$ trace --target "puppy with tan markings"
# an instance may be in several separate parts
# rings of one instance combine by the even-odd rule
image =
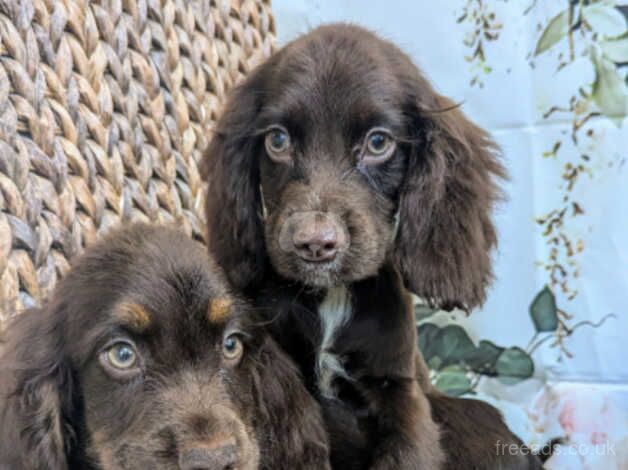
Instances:
[[[473,414],[453,413],[459,402],[439,395],[417,376],[418,355],[415,328],[408,290],[443,308],[461,307],[468,310],[482,303],[491,277],[490,251],[497,241],[490,210],[499,196],[497,181],[505,175],[496,145],[484,131],[468,120],[452,101],[438,94],[406,55],[394,45],[361,28],[347,24],[325,25],[291,42],[255,70],[231,94],[206,154],[204,172],[208,180],[207,212],[210,249],[231,280],[267,312],[275,336],[301,367],[307,386],[322,402],[331,439],[333,467],[340,469],[358,469],[513,468],[527,468],[527,460],[487,454],[495,450],[494,433],[465,434],[469,423],[457,421],[467,416],[487,420],[475,429],[497,429],[504,442],[517,442],[495,410]],[[477,406],[472,400],[460,406]]]
[[[221,272],[208,257],[203,246],[168,228],[136,225],[112,234],[91,248],[78,260],[44,308],[19,314],[5,332],[9,342],[1,343],[0,387],[0,468],[15,470],[97,469],[101,470],[146,469],[199,470],[309,469],[316,470],[329,468],[327,441],[319,408],[303,385],[296,367],[261,328],[252,311],[229,290]]]

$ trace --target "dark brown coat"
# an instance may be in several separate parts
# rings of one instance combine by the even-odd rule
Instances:
[[[494,449],[489,435],[468,436],[461,432],[469,423],[457,423],[462,414],[449,415],[447,401],[432,395],[434,421],[425,392],[417,386],[415,365],[418,357],[415,328],[406,288],[436,306],[470,309],[482,303],[491,277],[490,251],[497,241],[490,210],[498,197],[497,180],[504,176],[496,145],[484,131],[469,121],[452,101],[438,94],[405,54],[395,46],[360,27],[339,24],[320,27],[290,43],[254,71],[232,93],[205,156],[204,173],[208,180],[207,213],[210,249],[233,283],[245,292],[266,315],[276,338],[299,364],[309,390],[320,399],[331,437],[333,468],[440,469],[444,458],[463,452],[466,467],[448,462],[448,468],[492,468],[495,462],[518,463],[465,450],[464,442],[452,443],[451,439],[474,439],[473,448]],[[499,427],[509,440],[512,436],[496,412],[476,414]]]
[[[319,407],[303,386],[297,368],[262,329],[250,309],[229,290],[220,270],[208,257],[204,248],[178,232],[162,227],[136,225],[110,235],[91,248],[77,261],[45,307],[18,315],[7,330],[0,367],[0,468],[14,470],[119,469],[286,469],[304,468],[314,470],[329,468],[328,446]]]

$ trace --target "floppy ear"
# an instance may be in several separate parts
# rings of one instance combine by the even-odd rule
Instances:
[[[496,180],[505,177],[505,171],[498,159],[500,150],[487,133],[468,120],[452,101],[436,94],[427,82],[421,80],[413,94],[410,116],[417,141],[414,145],[400,202],[399,224],[394,255],[408,288],[431,304],[446,309],[457,307],[468,311],[484,302],[486,286],[492,281],[490,250],[496,245],[496,234],[491,218],[492,207],[500,195]]]
[[[20,314],[6,332],[9,340],[5,346],[5,354],[1,360],[0,388],[4,397],[0,403],[0,412],[3,419],[0,437],[4,445],[0,444],[0,463],[7,461],[19,468],[38,469],[69,469],[68,454],[75,435],[69,420],[72,410],[72,374],[60,351],[60,346],[54,342],[55,332],[45,312],[34,310]]]
[[[256,412],[260,415],[256,425],[257,433],[261,446],[262,464],[259,468],[296,468],[309,470],[330,469],[328,442],[319,405],[306,389],[296,366],[271,338],[267,337],[261,347],[255,369],[252,374],[256,398]]]
[[[207,229],[209,250],[226,272],[229,279],[237,288],[244,288],[261,277],[265,263],[265,252],[261,198],[259,186],[259,165],[255,153],[257,142],[254,126],[254,120],[260,106],[260,85],[262,70],[258,68],[240,85],[232,91],[202,161],[201,171],[208,184],[206,204]]]

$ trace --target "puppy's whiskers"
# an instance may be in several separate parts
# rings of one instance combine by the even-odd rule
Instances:
[[[351,167],[342,173],[340,177],[340,180],[343,181],[345,180],[357,170],[355,167]]]
[[[368,181],[377,191],[382,192],[382,189],[378,182],[374,179],[372,175],[369,173],[367,168],[360,168],[360,173],[365,176]]]

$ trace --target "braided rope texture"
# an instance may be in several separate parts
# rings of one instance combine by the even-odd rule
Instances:
[[[0,0],[0,323],[14,313],[41,303],[68,268],[71,259],[111,227],[133,220],[175,223],[198,240],[204,240],[203,201],[205,191],[196,167],[228,89],[258,62],[272,53],[275,29],[268,0]]]

